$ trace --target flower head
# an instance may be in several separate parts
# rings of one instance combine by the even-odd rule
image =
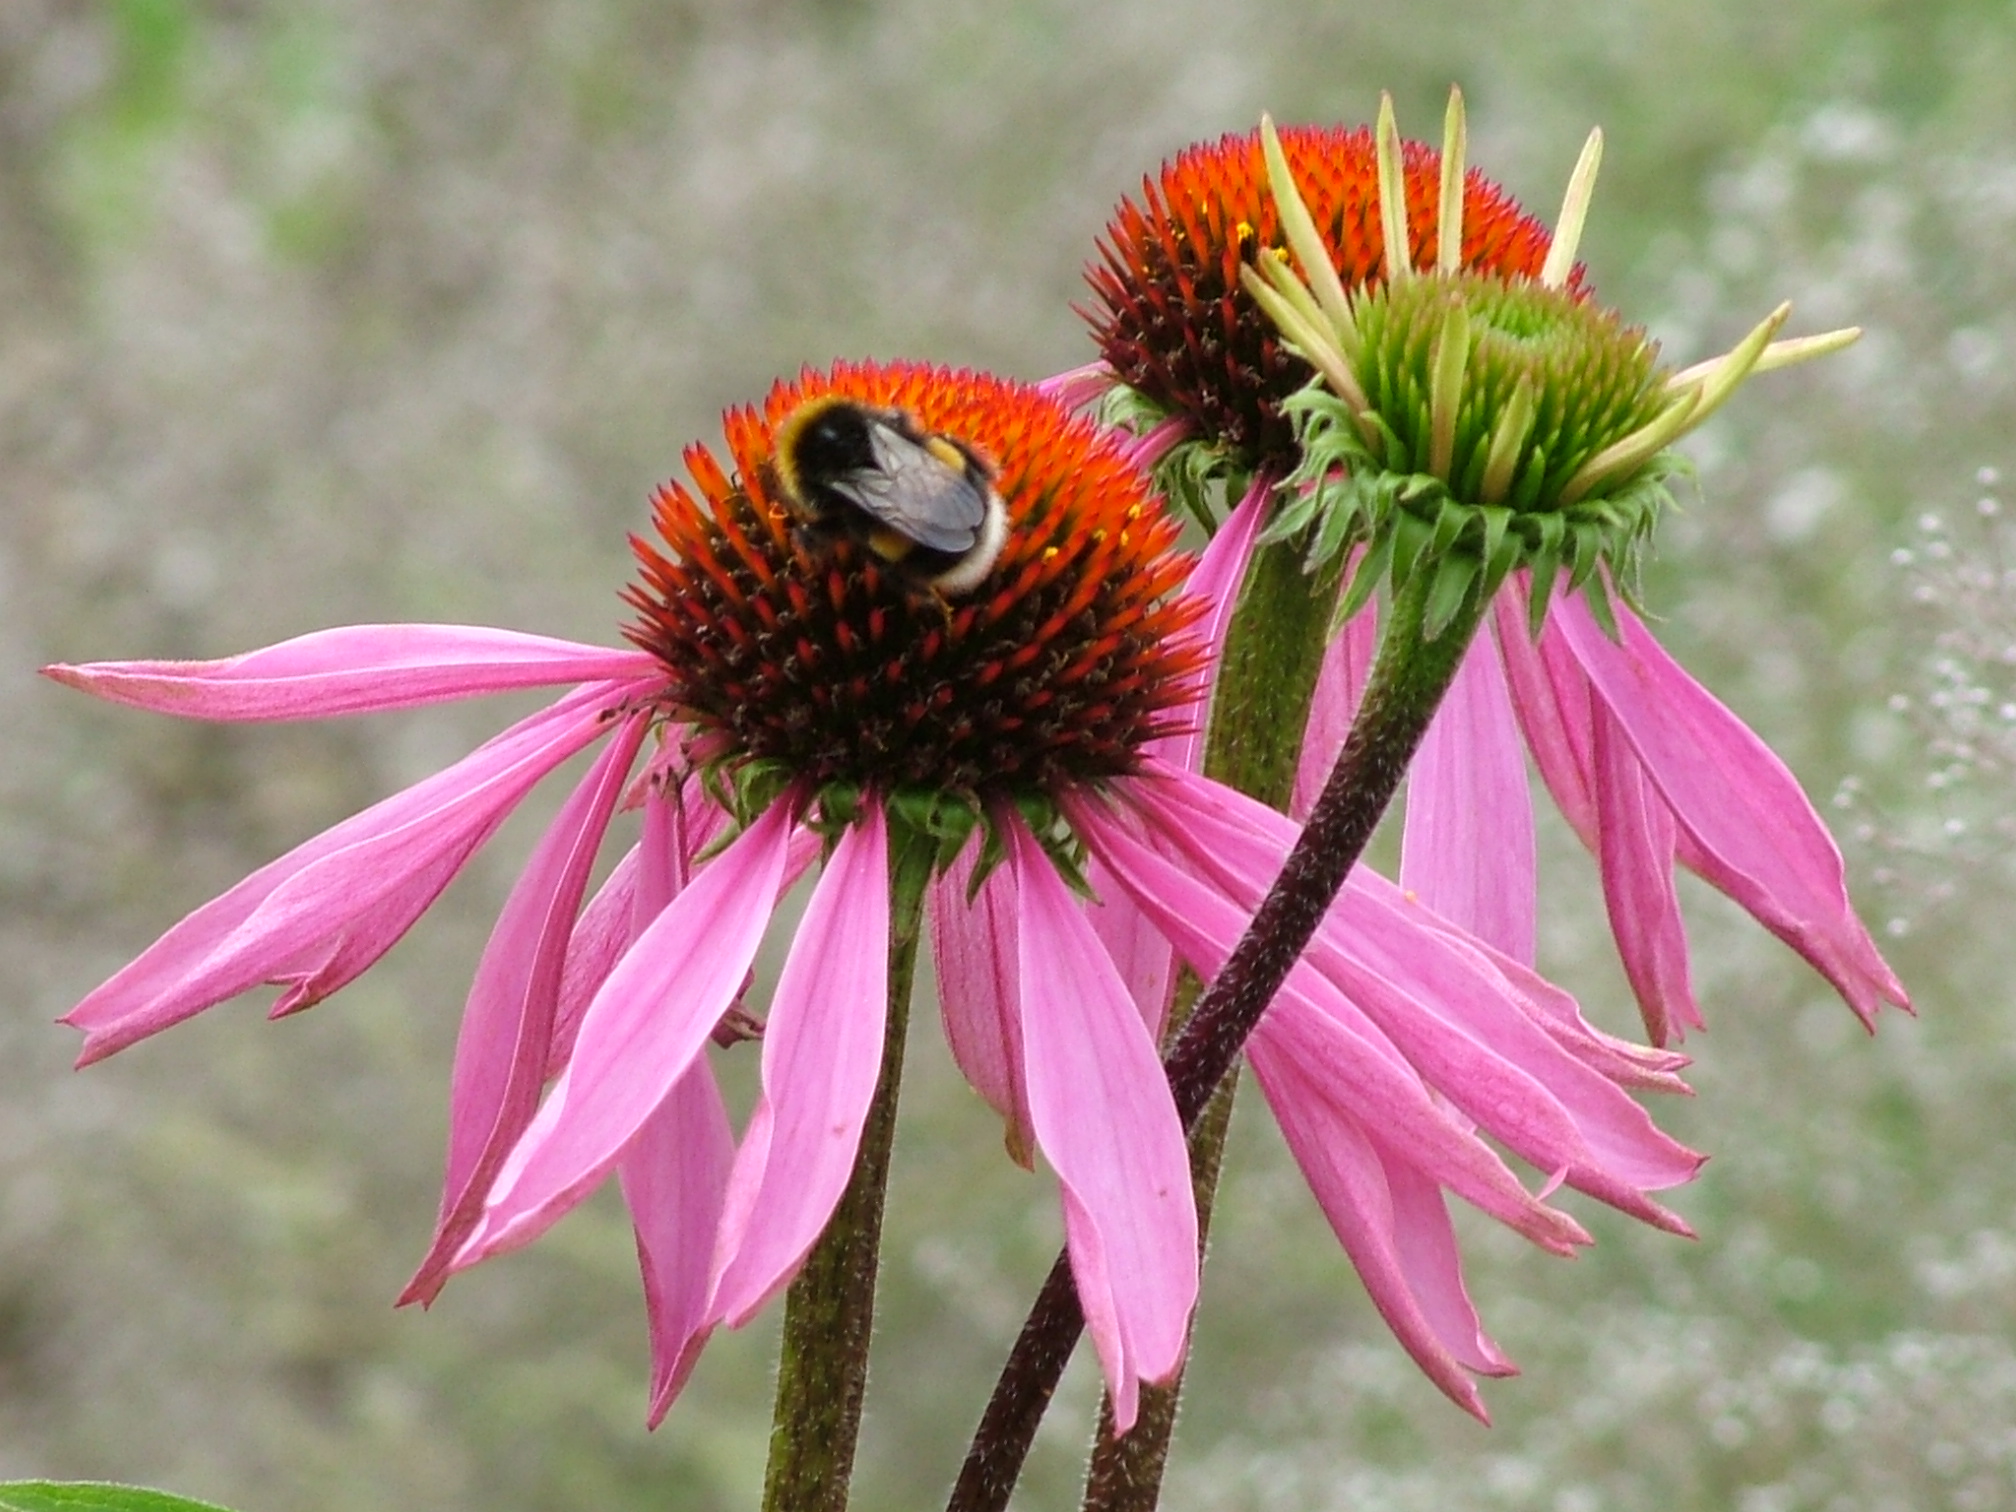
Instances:
[[[1410,210],[1396,186],[1406,170],[1389,99],[1384,100],[1376,137],[1382,190],[1376,201],[1391,262],[1384,282],[1347,288],[1332,270],[1325,244],[1277,133],[1263,121],[1262,138],[1285,237],[1303,271],[1298,278],[1285,252],[1265,250],[1241,278],[1279,330],[1315,365],[1320,379],[1289,405],[1302,421],[1297,496],[1269,527],[1276,540],[1307,535],[1312,567],[1359,546],[1366,556],[1337,612],[1340,623],[1362,606],[1383,577],[1399,589],[1416,571],[1434,574],[1426,631],[1434,637],[1464,604],[1488,600],[1515,567],[1531,567],[1530,613],[1536,633],[1561,567],[1607,620],[1609,587],[1636,595],[1637,555],[1666,500],[1665,479],[1678,465],[1665,448],[1718,409],[1753,371],[1819,356],[1855,340],[1854,329],[1774,343],[1791,306],[1777,308],[1727,355],[1674,374],[1657,367],[1657,347],[1619,315],[1571,293],[1567,283],[1601,155],[1601,132],[1592,134],[1570,183],[1556,237],[1538,271],[1469,270],[1445,258],[1417,268],[1408,257]],[[1441,160],[1443,192],[1436,206],[1439,247],[1461,244],[1466,197],[1458,191],[1466,131],[1460,93],[1452,93]]]
[[[1086,314],[1110,373],[1161,414],[1182,417],[1191,433],[1237,471],[1291,470],[1300,454],[1284,402],[1311,378],[1310,363],[1263,317],[1243,277],[1265,250],[1280,247],[1284,230],[1258,131],[1188,148],[1144,184],[1140,203],[1123,199],[1101,240],[1102,257],[1086,273],[1096,301]],[[1391,267],[1438,263],[1448,245],[1455,267],[1502,275],[1537,276],[1547,257],[1551,235],[1501,188],[1475,171],[1461,177],[1462,233],[1444,243],[1435,209],[1444,189],[1443,155],[1425,142],[1401,144],[1400,171],[1410,235],[1403,257],[1395,259],[1378,212],[1380,166],[1372,128],[1305,126],[1283,130],[1279,144],[1300,186],[1327,262],[1345,288],[1383,284]]]
[[[1197,606],[1175,595],[1188,561],[1172,551],[1176,532],[1123,447],[1030,389],[984,375],[920,366],[846,365],[775,387],[761,408],[733,411],[725,422],[729,467],[698,446],[685,454],[694,488],[668,483],[656,501],[657,543],[633,538],[643,578],[626,596],[640,614],[628,636],[665,666],[668,709],[693,728],[699,752],[735,767],[755,764],[818,788],[833,783],[890,790],[910,786],[988,798],[1028,796],[1135,770],[1140,747],[1186,719],[1200,653],[1185,630]],[[779,431],[804,404],[830,396],[903,411],[927,432],[947,435],[994,461],[1007,535],[990,572],[956,602],[907,589],[869,547],[855,540],[808,544],[783,499],[774,455]]]
[[[1885,1001],[1908,1006],[1904,992],[1852,911],[1839,854],[1793,777],[1759,740],[1664,654],[1634,612],[1637,556],[1656,522],[1676,460],[1666,448],[1721,406],[1750,374],[1823,355],[1855,339],[1854,329],[1779,342],[1789,306],[1779,307],[1724,356],[1672,373],[1639,329],[1566,287],[1601,152],[1594,134],[1570,183],[1555,244],[1535,277],[1482,275],[1437,264],[1348,291],[1332,278],[1284,145],[1262,126],[1285,234],[1307,280],[1270,254],[1244,276],[1255,296],[1322,377],[1288,406],[1303,423],[1299,490],[1268,527],[1274,537],[1306,540],[1312,562],[1355,548],[1362,552],[1336,615],[1344,629],[1318,697],[1303,755],[1305,795],[1320,782],[1356,702],[1374,630],[1368,607],[1377,588],[1430,574],[1425,633],[1431,638],[1465,607],[1491,606],[1492,629],[1472,648],[1411,772],[1401,881],[1426,901],[1521,960],[1532,960],[1535,910],[1534,845],[1519,733],[1563,811],[1600,860],[1613,928],[1650,1035],[1658,1044],[1700,1024],[1671,873],[1676,859],[1727,892],[1819,968],[1867,1023]],[[1444,152],[1445,186],[1462,158],[1462,104],[1453,97]],[[1378,132],[1385,182],[1402,171],[1389,105]],[[1379,198],[1389,246],[1408,243],[1398,196]],[[1439,204],[1442,244],[1452,244],[1463,200],[1446,193]],[[1523,615],[1494,595],[1509,580],[1527,602]]]

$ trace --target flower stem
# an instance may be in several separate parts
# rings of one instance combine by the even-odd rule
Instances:
[[[1393,601],[1357,719],[1308,821],[1243,937],[1194,1011],[1164,1061],[1184,1127],[1192,1126],[1235,1061],[1241,1046],[1302,952],[1377,826],[1482,620],[1487,603],[1475,592],[1433,641],[1422,636],[1433,572],[1411,577]],[[1067,1256],[1059,1256],[1021,1330],[976,1434],[948,1507],[951,1512],[1004,1512],[1040,1419],[1084,1324]]]
[[[915,859],[918,848],[899,825],[891,825],[892,896],[888,1011],[880,1076],[850,1180],[833,1216],[788,1291],[763,1502],[764,1512],[843,1512],[847,1505],[867,1375],[882,1222],[924,897]]]

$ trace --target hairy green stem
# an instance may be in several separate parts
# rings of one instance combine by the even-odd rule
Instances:
[[[1384,813],[1488,606],[1475,595],[1432,642],[1421,637],[1433,572],[1416,573],[1394,598],[1357,719],[1308,821],[1243,937],[1194,1011],[1165,1060],[1178,1111],[1189,1129],[1236,1060],[1239,1049],[1310,939]],[[985,1413],[948,1506],[952,1512],[1004,1512],[1037,1425],[1084,1325],[1066,1255],[1059,1256],[1023,1326]]]
[[[850,1180],[835,1212],[788,1291],[763,1503],[764,1512],[843,1512],[847,1505],[866,1382],[881,1232],[924,894],[914,861],[917,846],[892,825],[891,844],[892,899],[887,1018],[880,1076]]]

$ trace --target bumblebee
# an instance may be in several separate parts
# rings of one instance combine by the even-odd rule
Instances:
[[[925,431],[910,414],[829,395],[809,400],[785,418],[776,433],[772,472],[803,536],[816,543],[853,538],[909,583],[947,598],[975,589],[997,561],[1007,536],[1007,510],[993,487],[995,470],[975,449],[952,437]]]

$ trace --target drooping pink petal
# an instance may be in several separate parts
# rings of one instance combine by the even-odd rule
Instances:
[[[667,783],[653,778],[632,791],[643,803],[643,832],[638,844],[623,856],[582,913],[568,947],[546,1075],[557,1075],[570,1055],[583,1013],[621,956],[664,907],[691,880],[693,858],[717,839],[729,820],[726,812],[700,795],[697,781]],[[793,870],[787,862],[785,887]]]
[[[1516,959],[1531,964],[1536,955],[1537,861],[1533,813],[1520,738],[1499,657],[1488,636],[1473,641],[1409,768],[1400,882],[1436,912]]]
[[[1276,1049],[1317,1069],[1334,1094],[1394,1137],[1435,1178],[1484,1211],[1551,1251],[1565,1254],[1587,1237],[1570,1218],[1536,1201],[1469,1125],[1454,1116],[1402,1054],[1338,988],[1302,962],[1294,968],[1255,1033],[1268,1035]],[[1170,862],[1094,804],[1069,806],[1072,825],[1165,931],[1200,978],[1214,977],[1244,929],[1248,915],[1187,868]]]
[[[1186,584],[1185,593],[1204,599],[1211,605],[1196,630],[1206,652],[1206,665],[1215,670],[1221,661],[1227,635],[1260,530],[1264,524],[1272,477],[1265,473],[1258,475],[1202,553]],[[1148,747],[1171,764],[1191,771],[1201,769],[1205,731],[1202,717],[1190,728],[1152,743]]]
[[[644,923],[632,923],[637,900],[642,843],[627,850],[580,914],[566,955],[543,1080],[559,1075],[571,1054],[582,1016],[611,971],[640,933]]]
[[[633,1220],[651,1339],[652,1381],[648,1423],[655,1428],[681,1390],[713,1328],[707,1310],[715,1236],[735,1145],[711,1067],[700,1057],[646,1121],[617,1164],[617,1173]],[[653,780],[644,788],[643,838],[623,858],[578,921],[570,942],[547,1076],[564,1069],[584,1010],[623,953],[692,877],[691,855],[711,840],[725,818],[716,808],[683,802],[689,794]]]
[[[1377,647],[1378,631],[1376,613],[1369,607],[1352,618],[1326,648],[1313,693],[1298,763],[1290,811],[1297,816],[1307,815],[1320,795],[1356,716]]]
[[[1677,832],[1664,799],[1649,785],[1636,755],[1605,705],[1592,707],[1599,846],[1598,858],[1611,930],[1652,1044],[1661,1046],[1705,1025],[1693,995],[1686,934],[1673,874]]]
[[[1549,633],[1560,633],[1678,822],[1680,858],[1795,949],[1830,981],[1867,1026],[1885,1001],[1908,1009],[1908,997],[1852,910],[1839,851],[1791,773],[1760,739],[1671,659],[1627,607],[1616,606],[1622,644],[1610,642],[1578,597],[1557,601],[1549,616]]]
[[[1085,917],[1032,834],[1016,818],[1005,825],[1019,920],[1019,970],[1030,1114],[1037,1141],[1060,1180],[1073,1273],[1112,1401],[1116,1431],[1126,1433],[1137,1414],[1139,1385],[1169,1380],[1181,1363],[1198,1286],[1197,1223],[1183,1131],[1153,1043]]]
[[[526,1132],[504,1164],[478,1225],[453,1262],[456,1270],[532,1241],[603,1179],[653,1112],[686,1073],[743,983],[773,909],[793,830],[792,799],[780,799],[713,861],[648,926],[606,979],[584,1015],[572,1055]]]
[[[184,919],[133,962],[89,995],[61,1021],[87,1032],[79,1064],[87,1064],[262,982],[286,986],[275,1015],[307,1007],[356,977],[396,941],[540,778],[611,728],[601,714],[623,696],[621,684],[597,684],[579,690],[503,733],[455,765],[331,828],[251,876]]]
[[[1407,1163],[1388,1156],[1330,1085],[1294,1056],[1280,1053],[1265,1035],[1256,1035],[1248,1047],[1252,1067],[1293,1155],[1382,1318],[1428,1377],[1462,1408],[1488,1423],[1488,1415],[1468,1371],[1503,1376],[1514,1372],[1483,1331],[1461,1280],[1460,1263],[1439,1189]]]
[[[1370,868],[1354,871],[1350,889],[1370,895],[1404,914],[1410,925],[1440,934],[1446,947],[1460,956],[1479,955],[1485,968],[1524,1013],[1570,1055],[1618,1086],[1688,1096],[1692,1090],[1677,1074],[1692,1062],[1688,1056],[1605,1033],[1587,1021],[1573,996],[1524,965],[1482,943],[1422,906]]]
[[[735,1148],[728,1120],[711,1066],[697,1058],[645,1121],[618,1161],[618,1175],[635,1227],[653,1358],[648,1426],[657,1426],[686,1382],[713,1327],[708,1304],[714,1245]]]
[[[942,1022],[951,1056],[971,1086],[1004,1121],[1009,1156],[1027,1169],[1034,1165],[1034,1137],[1029,1121],[1020,1020],[1019,946],[1013,886],[1005,869],[997,866],[968,901],[978,845],[968,845],[944,875],[930,883],[927,900]]]
[[[44,676],[104,699],[162,713],[216,721],[292,720],[398,709],[517,689],[606,680],[663,680],[662,666],[642,650],[599,647],[490,627],[427,624],[357,625],[321,631],[229,658],[210,661],[131,661],[45,667]]]
[[[1165,937],[1134,903],[1130,895],[1109,877],[1103,864],[1095,857],[1086,863],[1085,876],[1097,899],[1085,906],[1087,917],[1141,1016],[1152,1041],[1160,1045],[1171,1004],[1176,972],[1174,952]]]
[[[1517,718],[1538,770],[1558,809],[1592,853],[1598,849],[1591,705],[1586,679],[1559,645],[1558,637],[1546,637],[1544,646],[1536,646],[1529,636],[1524,573],[1520,573],[1492,603],[1495,635]]]
[[[1454,950],[1446,933],[1421,921],[1432,912],[1417,902],[1398,901],[1389,884],[1353,874],[1308,948],[1303,964],[1327,976],[1440,1093],[1536,1167],[1647,1222],[1682,1231],[1681,1221],[1642,1194],[1690,1180],[1701,1159],[1661,1133],[1637,1103],[1544,1031],[1479,949]],[[1129,790],[1146,812],[1162,814],[1157,830],[1194,875],[1215,877],[1241,915],[1256,909],[1295,835],[1290,821],[1247,798],[1177,773],[1167,781],[1143,780]]]
[[[793,941],[771,1005],[763,1041],[762,1088],[731,1173],[717,1244],[711,1316],[732,1326],[743,1325],[789,1282],[821,1234],[850,1179],[881,1068],[889,1000],[890,905],[886,823],[880,803],[867,797],[824,868]]]
[[[551,824],[505,903],[477,969],[461,1022],[451,1086],[450,1127],[443,1194],[433,1241],[399,1303],[431,1301],[446,1278],[448,1263],[475,1222],[492,1179],[535,1112],[549,1056],[563,966],[592,866],[648,723],[635,714],[624,723]]]

